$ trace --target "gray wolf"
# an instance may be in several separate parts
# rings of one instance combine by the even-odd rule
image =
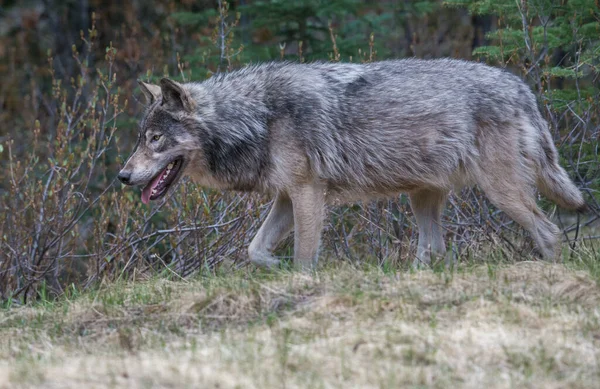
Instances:
[[[445,255],[441,216],[449,191],[467,185],[478,185],[493,203],[528,231],[545,259],[557,259],[559,247],[559,230],[536,205],[536,189],[563,208],[582,210],[586,207],[581,194],[561,166],[546,122],[539,111],[534,94],[519,78],[503,70],[478,63],[450,59],[430,60],[405,59],[362,64],[336,63],[270,63],[249,66],[226,74],[218,74],[203,82],[181,83],[163,78],[158,86],[141,82],[140,86],[148,101],[135,150],[119,174],[122,183],[143,186],[142,199],[144,203],[161,198],[182,176],[187,175],[202,185],[224,190],[257,191],[273,194],[273,207],[248,249],[250,261],[260,266],[275,266],[279,261],[271,254],[283,238],[294,230],[294,264],[303,269],[311,269],[316,263],[326,204],[393,196],[407,192],[420,230],[416,262],[429,263],[431,258]]]

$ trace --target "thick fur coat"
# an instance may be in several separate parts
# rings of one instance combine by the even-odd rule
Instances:
[[[140,136],[134,152],[119,175],[130,185],[147,185],[147,198],[160,197],[184,174],[190,175],[202,185],[223,189],[268,192],[276,197],[272,211],[249,248],[250,257],[255,263],[270,266],[278,262],[270,253],[293,228],[295,232],[295,263],[304,268],[311,268],[316,262],[325,204],[409,193],[420,231],[417,261],[429,263],[431,256],[443,256],[445,252],[440,216],[449,191],[468,185],[479,185],[493,203],[530,232],[544,257],[554,259],[558,252],[558,228],[546,218],[535,202],[535,188],[563,207],[582,210],[585,205],[581,194],[558,163],[557,152],[534,95],[526,84],[508,72],[479,63],[447,59],[435,60],[408,59],[361,64],[333,63],[271,63],[251,66],[226,74],[218,74],[203,82],[180,84],[164,78],[159,85],[140,83],[149,103],[140,127]]]

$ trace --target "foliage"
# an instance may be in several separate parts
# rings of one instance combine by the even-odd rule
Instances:
[[[349,61],[363,61],[376,53],[381,58],[387,58],[400,54],[398,47],[393,44],[405,35],[397,35],[398,25],[407,24],[409,20],[421,19],[440,9],[441,3],[437,1],[424,1],[397,3],[379,2],[368,2],[360,0],[336,0],[332,1],[314,0],[288,1],[262,0],[230,5],[236,14],[235,19],[240,23],[231,47],[245,47],[239,59],[240,63],[281,59],[305,61],[326,60],[331,56],[330,28],[334,31],[340,60]],[[173,18],[181,28],[201,29],[208,25],[217,31],[223,18],[223,13],[210,8],[199,11],[186,11],[174,13]],[[195,74],[204,74],[203,67],[214,68],[219,53],[214,41],[205,38],[200,40],[200,47],[185,56],[185,60],[190,62]],[[369,43],[373,36],[386,39],[373,39],[370,48]]]

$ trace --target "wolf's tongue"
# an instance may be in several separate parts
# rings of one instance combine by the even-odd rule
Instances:
[[[164,173],[164,171],[158,175],[143,189],[141,197],[142,199],[143,204],[148,204],[150,200],[150,197],[152,193],[152,191],[158,184],[160,180]]]

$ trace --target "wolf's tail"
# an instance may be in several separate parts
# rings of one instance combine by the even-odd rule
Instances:
[[[563,208],[585,212],[587,208],[586,204],[580,191],[573,183],[564,169],[559,165],[558,158],[558,153],[553,143],[546,121],[538,114],[534,121],[534,126],[539,130],[541,151],[540,156],[540,167],[538,171],[538,188],[544,196],[548,198]]]

